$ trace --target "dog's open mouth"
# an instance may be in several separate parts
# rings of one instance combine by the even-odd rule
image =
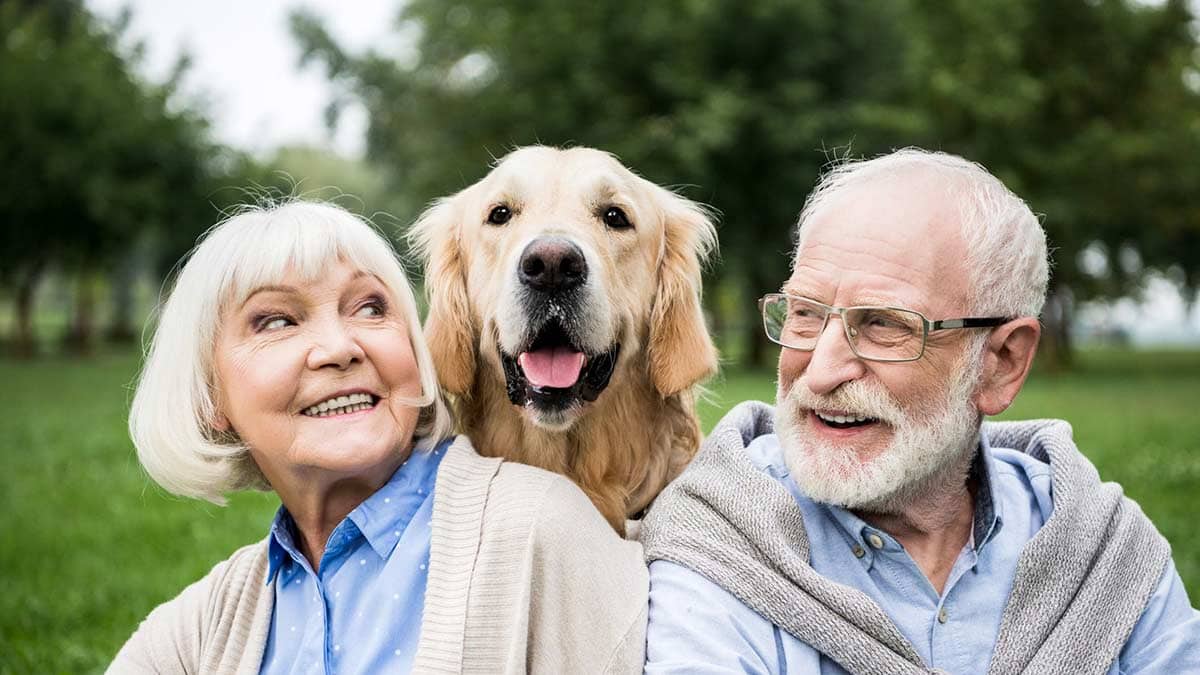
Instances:
[[[576,346],[566,331],[556,319],[551,319],[542,328],[527,347],[515,356],[501,351],[507,394],[512,403],[519,406],[530,404],[539,409],[549,411],[561,411],[576,403],[594,401],[608,385],[615,367],[620,347],[619,342],[601,354],[588,354]]]

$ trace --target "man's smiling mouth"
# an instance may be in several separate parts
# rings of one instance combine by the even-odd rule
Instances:
[[[819,422],[827,426],[837,429],[847,429],[865,426],[871,424],[877,423],[881,420],[856,413],[843,411],[822,411],[812,410],[812,414]]]
[[[333,397],[303,410],[302,415],[313,417],[329,417],[357,412],[375,407],[380,398],[368,393],[355,393],[351,394]]]

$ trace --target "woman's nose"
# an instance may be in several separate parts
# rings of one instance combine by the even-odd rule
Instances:
[[[308,366],[313,369],[328,367],[344,369],[356,362],[361,362],[364,358],[364,352],[351,327],[339,320],[332,320],[309,324],[313,332],[313,342],[308,355]]]

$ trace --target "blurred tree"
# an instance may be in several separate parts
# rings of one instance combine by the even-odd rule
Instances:
[[[1050,296],[1043,318],[1047,328],[1042,352],[1053,365],[1069,365],[1072,304],[1081,299],[1130,295],[1148,270],[1160,269],[1180,281],[1188,297],[1194,297],[1200,276],[1200,169],[1200,77],[1197,39],[1186,0],[1147,3],[1122,0],[1045,0],[1001,3],[911,0],[913,106],[929,116],[927,145],[959,153],[985,164],[1044,217],[1055,260]]]
[[[741,311],[746,361],[764,361],[753,299],[786,278],[791,225],[821,166],[834,155],[869,155],[911,144],[957,152],[985,164],[1044,214],[1057,260],[1047,320],[1048,355],[1067,360],[1072,298],[1129,293],[1148,268],[1168,269],[1194,292],[1200,253],[1196,153],[1198,139],[1196,41],[1185,1],[1060,0],[983,3],[966,0],[904,2],[675,0],[647,5],[626,0],[584,5],[533,0],[499,6],[480,0],[412,0],[399,13],[397,43],[388,51],[347,54],[310,13],[293,14],[293,29],[308,58],[322,62],[343,93],[331,105],[331,116],[349,98],[361,99],[370,113],[368,146],[371,158],[389,167],[407,219],[432,197],[456,190],[483,174],[489,157],[526,143],[585,144],[609,149],[656,182],[699,184],[690,194],[723,212],[721,277],[738,292],[714,294]],[[1100,255],[1111,251],[1110,272],[1098,277],[1081,273],[1078,254],[1092,243]]]
[[[754,298],[779,287],[788,275],[790,232],[805,194],[835,148],[853,143],[859,153],[884,150],[891,139],[911,136],[918,117],[895,105],[904,92],[900,70],[905,41],[897,31],[902,6],[891,2],[842,0],[820,3],[768,0],[752,3],[733,0],[577,3],[532,0],[500,6],[481,0],[413,0],[400,11],[399,38],[412,46],[399,55],[373,51],[360,55],[346,54],[311,13],[293,14],[293,28],[308,57],[323,62],[344,93],[332,110],[348,97],[358,97],[370,112],[367,148],[372,159],[388,167],[406,220],[430,199],[459,189],[484,174],[491,159],[514,146],[533,143],[592,145],[608,150],[657,183],[699,185],[687,194],[721,211],[722,278],[737,285],[736,301],[744,353],[756,364],[766,358]]]
[[[265,164],[294,182],[294,192],[301,196],[334,201],[349,210],[373,220],[398,245],[402,241],[396,236],[400,228],[394,214],[401,205],[395,193],[390,189],[385,176],[375,165],[365,160],[345,157],[324,148],[302,146],[286,146],[277,150]]]
[[[172,104],[175,83],[187,64],[182,59],[172,80],[160,86],[143,83],[132,72],[140,48],[125,53],[116,45],[128,21],[128,14],[111,27],[96,19],[76,0],[0,3],[0,128],[7,130],[0,137],[0,239],[5,255],[0,258],[0,280],[16,289],[17,320],[13,342],[18,353],[31,353],[35,344],[32,325],[34,288],[51,264],[75,278],[75,305],[66,338],[71,346],[85,350],[92,340],[97,281],[123,262],[133,245],[155,229],[178,228],[198,231],[197,216],[209,175],[205,122],[200,116]],[[118,323],[131,321],[127,308],[118,307],[114,315]],[[110,328],[117,335],[132,334],[129,325]]]

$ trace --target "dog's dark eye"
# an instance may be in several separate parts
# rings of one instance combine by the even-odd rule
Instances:
[[[615,206],[609,207],[602,213],[602,219],[606,226],[613,229],[628,229],[633,227],[632,223],[628,218],[623,210]]]
[[[493,225],[504,225],[510,220],[513,214],[511,209],[505,205],[500,205],[493,208],[488,215],[487,222]]]

